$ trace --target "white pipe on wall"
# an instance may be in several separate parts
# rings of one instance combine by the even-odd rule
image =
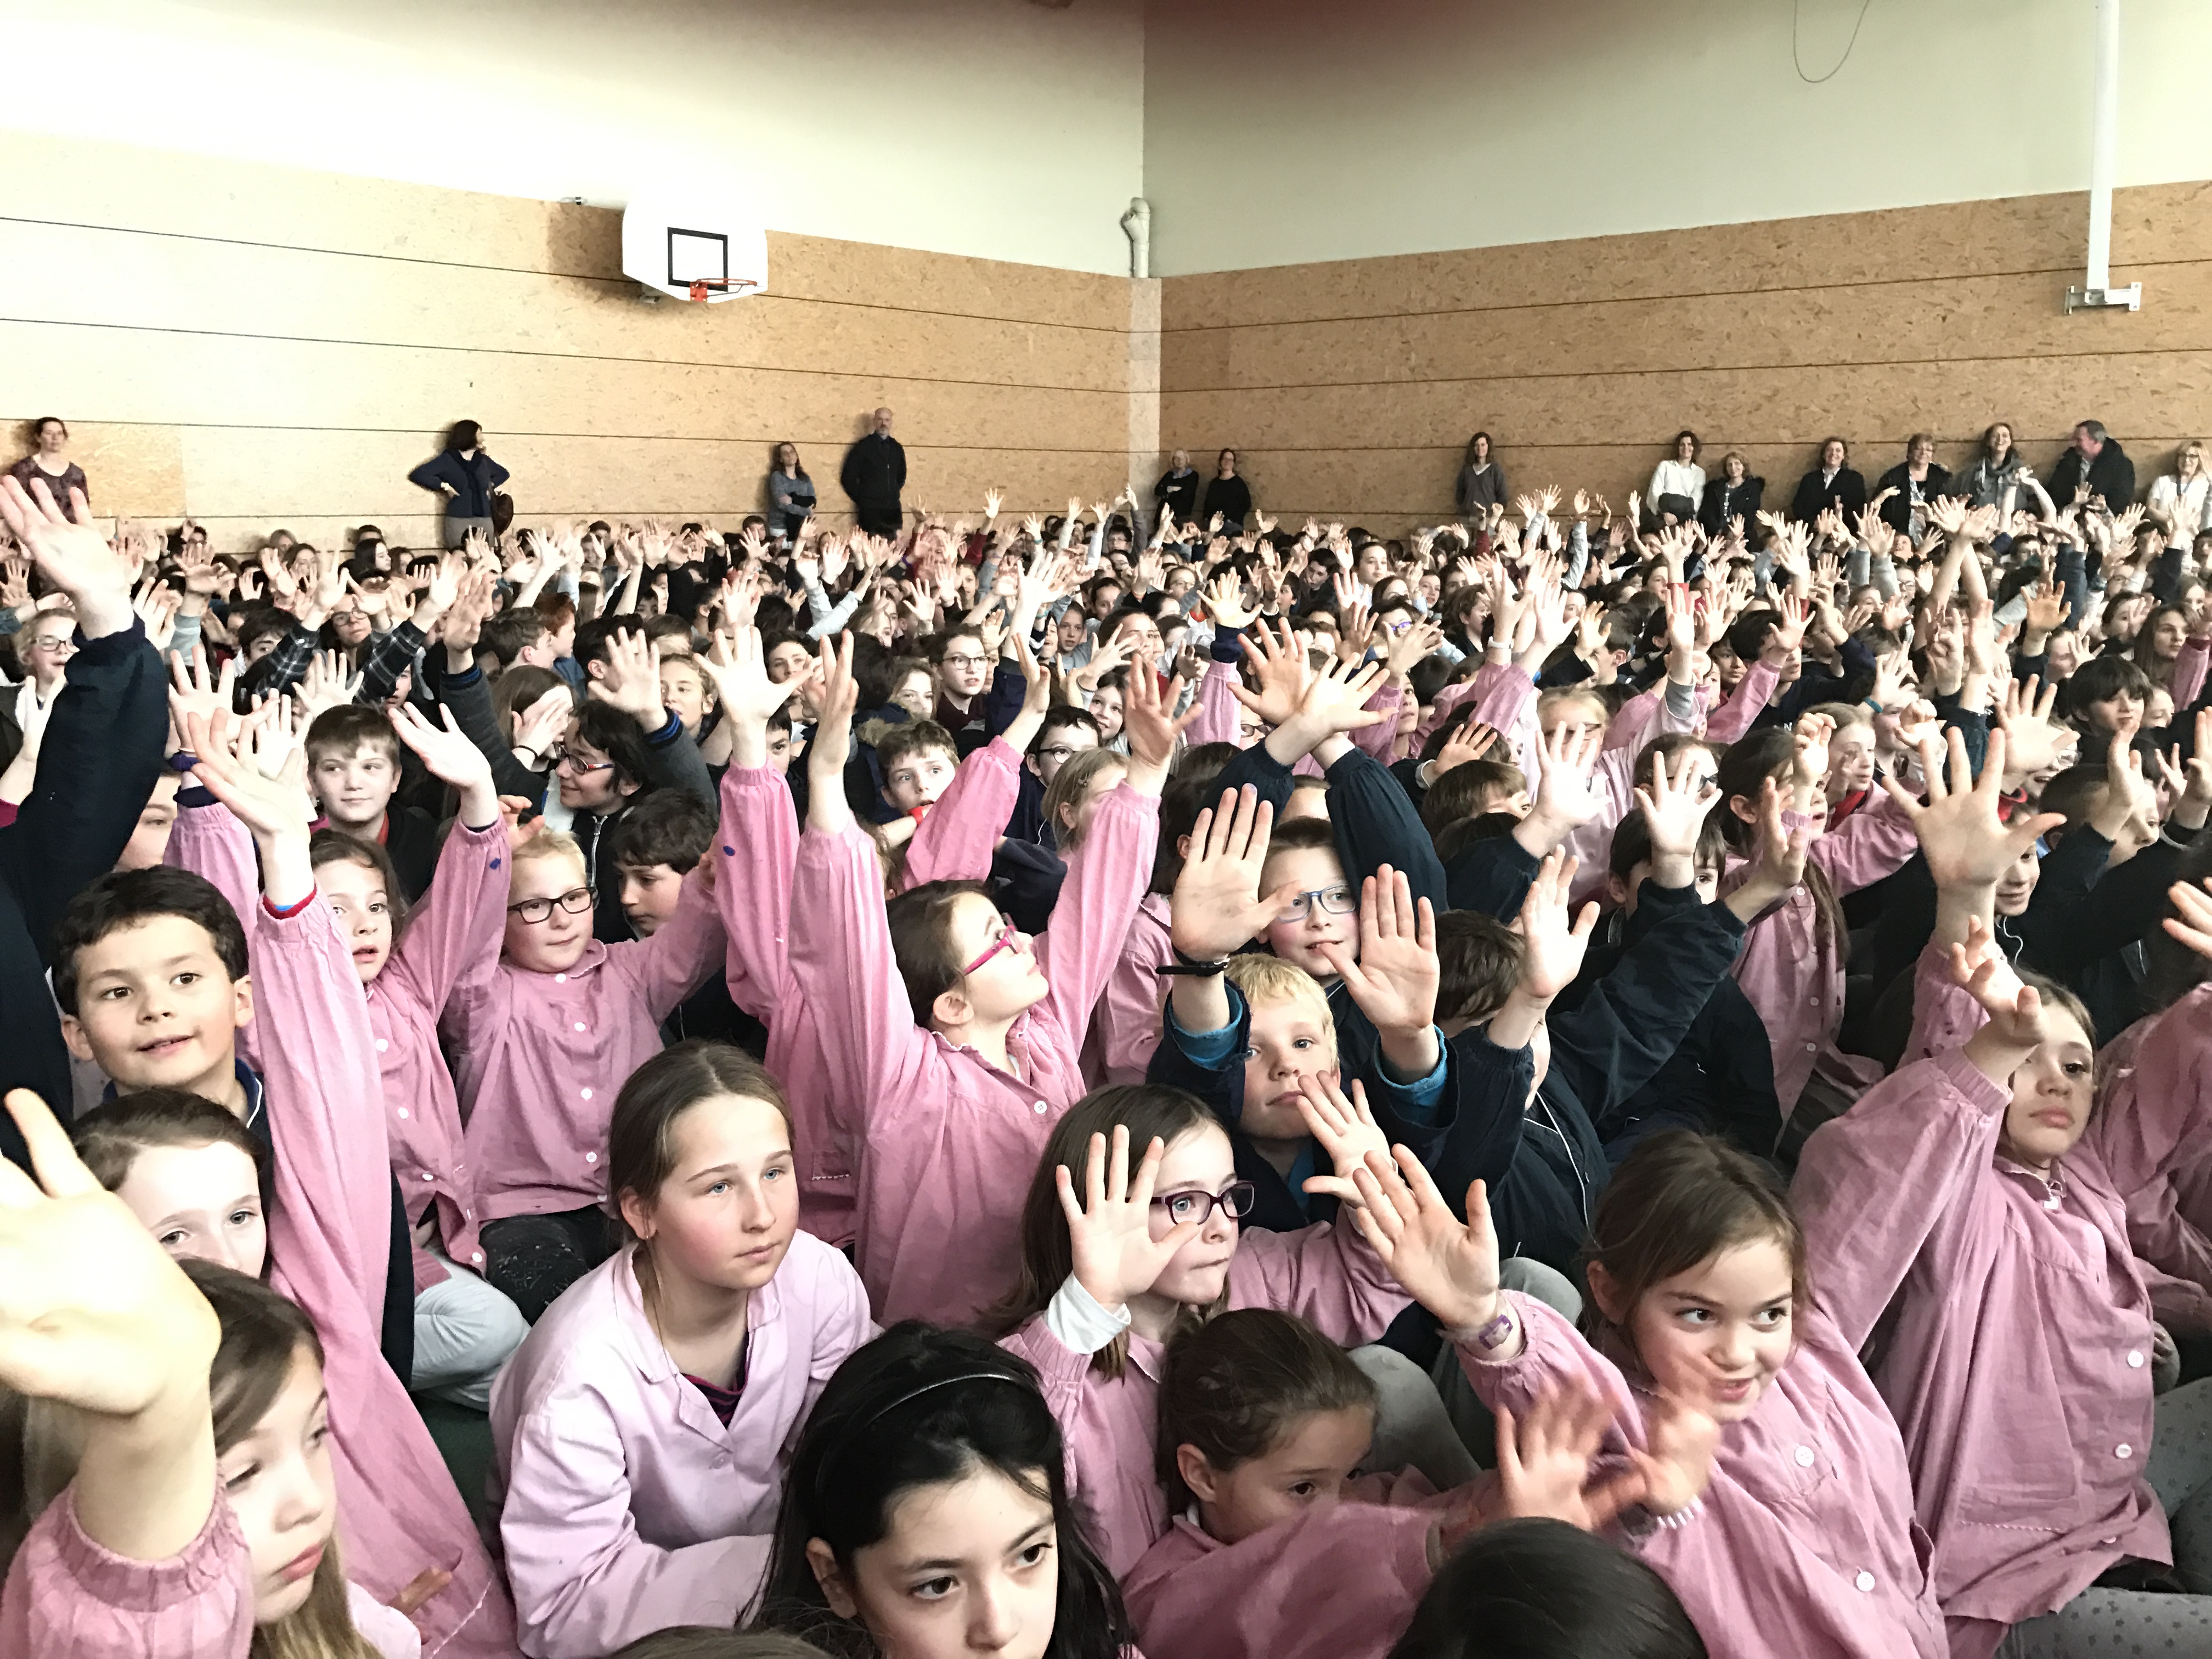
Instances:
[[[2087,268],[2085,286],[2093,291],[2109,289],[2112,191],[2117,159],[2121,0],[2097,0]]]
[[[1131,242],[1130,274],[1133,278],[1143,279],[1149,277],[1149,227],[1151,210],[1148,200],[1141,197],[1133,198],[1129,208],[1119,222]]]

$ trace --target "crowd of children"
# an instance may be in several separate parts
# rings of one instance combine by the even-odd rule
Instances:
[[[541,526],[418,556],[362,526],[343,550],[155,532],[0,477],[19,719],[0,722],[0,1653],[100,1659],[722,1659],[799,1655],[1028,1659],[2018,1659],[2212,1650],[2212,532],[2099,495],[1948,499],[1707,524],[1547,490],[1397,541],[1334,525],[1146,523],[1134,499],[865,535],[813,524]]]

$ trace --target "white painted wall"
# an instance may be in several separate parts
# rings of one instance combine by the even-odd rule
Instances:
[[[690,176],[759,192],[765,224],[778,230],[1082,270],[1127,272],[1127,244],[1117,222],[1142,179],[1142,0],[1083,0],[1067,11],[1008,0],[0,0],[0,35],[13,68],[0,125],[532,198],[621,205],[641,181]]]
[[[1152,270],[1158,275],[1481,246],[2087,188],[2094,0],[1870,0],[1849,60],[1823,84],[1807,85],[1793,65],[1793,28],[1806,74],[1820,77],[1843,58],[1862,0],[1149,0],[1146,42],[1146,180],[1153,204]],[[2212,121],[2202,90],[2212,65],[2212,0],[2124,0],[2118,183],[2127,185],[2212,178]]]

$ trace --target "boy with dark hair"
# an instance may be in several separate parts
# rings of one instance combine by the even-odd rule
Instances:
[[[438,847],[437,822],[422,807],[392,804],[402,779],[401,744],[389,718],[381,709],[349,704],[328,708],[316,717],[305,736],[310,790],[322,811],[327,827],[385,848],[410,902],[418,902],[428,890],[434,870]]]
[[[661,790],[645,798],[611,831],[611,855],[620,875],[622,908],[637,938],[648,938],[676,912],[685,877],[708,851],[717,826],[714,816],[680,791]],[[670,1044],[690,1038],[710,1038],[735,1044],[757,1058],[766,1058],[767,1028],[733,1003],[724,975],[712,975],[662,1022],[662,1036]]]
[[[1069,704],[1057,704],[1047,708],[1042,726],[1024,755],[1015,808],[1005,831],[1010,840],[1042,846],[1046,826],[1042,809],[1045,792],[1061,767],[1074,756],[1100,746],[1099,721],[1088,711]]]

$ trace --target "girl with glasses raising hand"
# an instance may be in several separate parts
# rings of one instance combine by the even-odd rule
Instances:
[[[1068,1488],[1094,1515],[1099,1553],[1120,1577],[1167,1531],[1171,1518],[1155,1470],[1159,1394],[1170,1340],[1231,1309],[1263,1308],[1297,1316],[1344,1346],[1373,1342],[1412,1298],[1356,1229],[1322,1222],[1296,1231],[1243,1231],[1239,1221],[1254,1206],[1254,1183],[1239,1178],[1229,1136],[1203,1102],[1179,1090],[1149,1085],[1100,1089],[1079,1102],[1054,1128],[1029,1191],[1020,1224],[1020,1279],[985,1323],[1036,1369],[1067,1444]],[[1389,1148],[1358,1085],[1351,1100],[1316,1077],[1300,1097],[1309,1125],[1335,1172],[1314,1179],[1340,1199],[1352,1196],[1352,1172]]]

